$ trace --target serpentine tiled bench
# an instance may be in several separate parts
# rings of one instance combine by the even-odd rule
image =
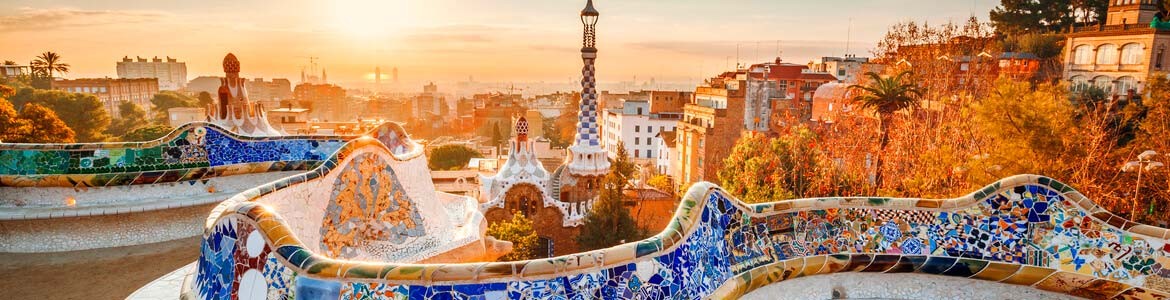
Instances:
[[[195,122],[181,126],[162,138],[146,142],[58,144],[0,144],[0,186],[27,187],[95,187],[180,182],[241,174],[278,171],[308,170],[316,167],[318,163],[338,149],[347,141],[358,136],[306,136],[256,137],[240,136],[211,123]]]
[[[559,298],[574,299],[611,298],[678,299],[738,297],[764,286],[799,277],[847,272],[927,274],[1000,283],[1094,299],[1162,299],[1170,295],[1170,272],[1166,229],[1132,223],[1108,212],[1068,186],[1046,177],[1025,174],[1008,178],[956,199],[834,198],[788,200],[747,206],[711,183],[695,184],[684,197],[669,227],[649,239],[601,250],[532,261],[444,264],[417,264],[337,259],[320,253],[268,206],[260,203],[268,193],[297,185],[327,172],[336,160],[332,158],[322,168],[301,178],[275,183],[241,194],[237,202],[226,202],[207,219],[200,265],[184,293],[190,298],[217,299],[232,295],[277,298],[282,296],[311,299],[401,298]],[[239,228],[255,229],[249,235]]]
[[[165,241],[200,235],[202,221],[210,207],[242,191],[315,168],[349,141],[360,136],[329,136],[315,135],[260,138],[236,135],[214,124],[197,122],[181,126],[164,137],[148,142],[57,144],[0,144],[0,252],[53,252],[124,246]],[[397,125],[385,124],[366,134],[384,139],[388,144],[401,146],[405,136]]]

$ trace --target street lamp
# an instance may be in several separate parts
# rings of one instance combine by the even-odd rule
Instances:
[[[1136,222],[1138,208],[1137,204],[1140,193],[1141,185],[1142,171],[1150,172],[1163,166],[1162,162],[1153,161],[1153,158],[1159,154],[1152,150],[1147,150],[1140,154],[1137,161],[1127,162],[1122,169],[1123,172],[1129,172],[1136,171],[1138,175],[1135,191],[1132,199],[1133,203],[1131,207],[1131,219]],[[1151,207],[1148,213],[1152,213],[1153,207],[1153,202],[1151,202]]]

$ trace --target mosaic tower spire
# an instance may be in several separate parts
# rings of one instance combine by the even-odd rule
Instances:
[[[595,26],[600,13],[594,8],[592,0],[588,0],[586,7],[579,14],[584,27],[583,46],[581,51],[584,64],[581,83],[582,88],[576,133],[574,144],[570,147],[569,170],[570,174],[581,175],[604,175],[608,170],[610,165],[605,152],[600,143],[598,108],[594,64],[597,57]]]

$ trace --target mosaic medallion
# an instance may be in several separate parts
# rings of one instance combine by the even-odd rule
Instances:
[[[342,171],[333,186],[330,203],[327,208],[320,232],[322,237],[321,246],[328,256],[336,258],[351,258],[358,255],[357,250],[365,247],[372,246],[371,242],[388,242],[394,244],[402,244],[410,238],[424,236],[426,233],[422,218],[415,204],[406,194],[390,165],[383,158],[371,153],[367,153],[356,156]]]

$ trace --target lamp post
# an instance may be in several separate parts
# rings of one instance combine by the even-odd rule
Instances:
[[[1142,175],[1143,171],[1149,172],[1154,170],[1163,166],[1162,162],[1153,161],[1153,158],[1159,154],[1151,149],[1139,154],[1137,161],[1126,162],[1121,171],[1126,172],[1136,171],[1138,175],[1134,194],[1132,198],[1133,203],[1131,206],[1131,220],[1137,222],[1138,202],[1140,195]]]

